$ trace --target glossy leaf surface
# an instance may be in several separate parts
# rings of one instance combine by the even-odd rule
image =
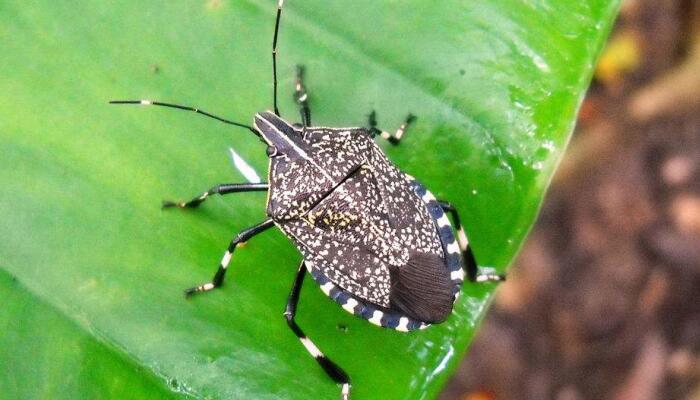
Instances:
[[[275,2],[210,0],[206,2],[3,2],[0,6],[0,189],[0,293],[4,301],[0,315],[0,392],[11,398],[57,398],[57,386],[71,384],[65,398],[124,398],[126,393],[153,399],[190,396],[209,399],[279,399],[337,398],[338,389],[312,360],[286,325],[282,313],[300,255],[279,230],[265,233],[237,251],[223,289],[185,301],[181,290],[211,278],[230,237],[264,219],[264,193],[239,194],[210,200],[197,211],[160,211],[160,200],[189,198],[217,183],[245,181],[229,160],[231,146],[264,178],[267,166],[264,146],[249,132],[189,113],[164,109],[106,105],[109,99],[149,98],[191,105],[250,124],[254,112],[272,108],[270,51]],[[577,108],[617,9],[617,1],[376,1],[335,2],[291,0],[286,3],[280,35],[280,106],[283,116],[297,121],[298,112],[291,98],[295,63],[305,64],[314,124],[330,126],[364,126],[368,112],[375,108],[382,129],[393,131],[409,111],[419,117],[399,147],[385,146],[389,157],[442,198],[458,206],[479,262],[505,271],[533,222],[546,187],[571,132]],[[495,287],[467,285],[452,317],[442,325],[410,334],[381,329],[348,315],[308,280],[302,292],[298,322],[323,350],[352,375],[354,400],[433,398],[465,350]]]

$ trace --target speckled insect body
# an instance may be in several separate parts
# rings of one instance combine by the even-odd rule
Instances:
[[[237,245],[276,225],[296,246],[303,257],[291,289],[284,315],[289,326],[307,350],[330,377],[341,386],[341,399],[350,397],[350,380],[345,371],[324,355],[296,324],[295,314],[304,277],[309,272],[324,293],[349,312],[374,324],[404,332],[428,327],[449,317],[465,277],[474,282],[502,281],[504,276],[479,271],[456,210],[450,203],[437,200],[423,185],[391,163],[373,139],[378,136],[397,145],[414,117],[410,115],[393,135],[377,129],[374,111],[370,114],[367,128],[333,128],[312,126],[302,67],[297,68],[294,98],[299,107],[302,124],[292,124],[281,118],[277,105],[276,46],[282,3],[278,3],[273,43],[273,89],[274,111],[256,113],[252,126],[218,117],[196,108],[148,100],[118,100],[110,103],[155,105],[192,111],[234,126],[246,128],[266,143],[269,162],[268,183],[235,183],[218,185],[187,202],[163,202],[163,208],[196,208],[211,195],[258,191],[267,191],[266,220],[238,234],[230,243],[211,282],[186,289],[187,296],[221,287]],[[454,223],[454,235],[448,212]]]
[[[370,132],[363,128],[296,128],[271,113],[256,114],[255,125],[271,148],[269,175],[270,188],[267,212],[281,230],[294,241],[304,257],[306,267],[325,293],[338,302],[347,310],[378,325],[405,331],[425,327],[427,323],[443,321],[449,314],[464,276],[459,260],[459,247],[454,237],[440,237],[438,220],[449,229],[449,221],[435,199],[417,182],[394,166],[375,143]]]

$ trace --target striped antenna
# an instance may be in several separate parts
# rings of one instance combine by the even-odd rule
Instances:
[[[217,120],[221,122],[239,127],[246,128],[258,136],[260,135],[252,126],[229,120],[209,113],[203,110],[193,107],[186,106],[156,101],[146,100],[113,100],[108,102],[111,104],[124,104],[149,105],[159,106],[178,109],[187,111],[191,111]]]
[[[277,103],[277,64],[276,60],[277,48],[277,42],[280,22],[282,9],[284,0],[279,0],[278,3],[277,10],[274,33],[272,47],[272,53],[273,75],[273,106],[275,115],[279,116],[280,115]]]

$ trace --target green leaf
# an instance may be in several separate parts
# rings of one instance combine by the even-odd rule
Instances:
[[[263,176],[267,167],[264,147],[249,132],[189,113],[164,109],[106,105],[109,99],[147,98],[193,105],[247,123],[255,112],[271,108],[270,47],[275,10],[273,1],[143,2],[44,2],[33,4],[11,0],[0,3],[0,143],[0,291],[0,393],[8,398],[172,398],[190,395],[208,399],[336,398],[339,390],[307,354],[281,316],[300,255],[278,230],[256,237],[237,253],[223,289],[185,301],[181,289],[209,280],[233,234],[264,219],[265,194],[255,193],[213,198],[197,211],[160,211],[162,198],[188,198],[217,183],[245,180],[231,165],[228,150],[231,145]],[[578,106],[619,3],[602,0],[482,1],[368,1],[341,2],[291,0],[286,3],[280,33],[279,68],[282,115],[295,120],[299,113],[291,99],[294,64],[305,63],[314,123],[330,126],[364,126],[368,112],[376,108],[382,128],[393,131],[409,111],[420,117],[398,147],[384,146],[391,160],[427,185],[435,195],[458,205],[479,262],[504,270],[515,255],[535,217],[545,189],[570,134]],[[309,281],[302,291],[298,322],[319,347],[352,375],[354,399],[434,398],[464,352],[495,288],[467,284],[453,315],[446,323],[408,334],[377,328],[344,312]]]

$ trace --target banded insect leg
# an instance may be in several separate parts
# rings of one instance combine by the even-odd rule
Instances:
[[[223,195],[231,193],[261,191],[267,191],[269,187],[268,183],[230,183],[228,184],[220,184],[213,187],[207,191],[187,202],[176,202],[165,200],[162,203],[162,208],[170,208],[174,207],[181,208],[196,208],[210,196],[216,194]]]
[[[302,121],[303,127],[307,127],[311,125],[311,114],[309,106],[308,97],[307,91],[303,81],[305,69],[301,64],[296,66],[295,82],[294,101],[299,105],[300,109],[300,113]]]
[[[502,274],[493,274],[480,272],[472,250],[470,246],[466,235],[463,229],[457,210],[451,203],[443,201],[438,201],[443,210],[451,214],[454,224],[454,228],[457,233],[457,240],[462,254],[466,269],[468,279],[473,282],[491,282],[504,281],[506,280],[506,276]]]
[[[399,127],[393,135],[385,131],[383,131],[377,128],[376,113],[374,110],[368,116],[369,133],[374,137],[378,135],[392,144],[395,145],[399,144],[399,143],[402,138],[408,127],[416,118],[414,115],[409,113],[405,120]]]
[[[222,285],[228,265],[230,262],[237,245],[246,241],[256,235],[275,225],[272,219],[268,219],[263,222],[239,233],[230,243],[221,261],[218,269],[212,281],[201,285],[186,289],[184,293],[188,296],[198,292],[207,292]]]
[[[336,364],[324,355],[308,337],[304,333],[295,322],[296,310],[303,281],[307,271],[303,260],[297,272],[292,288],[289,295],[284,315],[289,327],[299,339],[306,349],[324,370],[331,379],[341,386],[341,399],[345,400],[349,399],[350,387],[350,380],[347,374]]]

